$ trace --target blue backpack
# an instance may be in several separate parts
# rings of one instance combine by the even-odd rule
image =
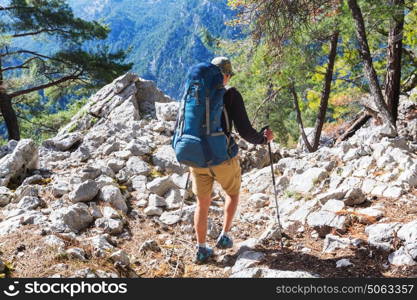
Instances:
[[[227,126],[229,126],[228,116],[224,108],[223,99],[226,90],[223,85],[223,75],[218,67],[210,63],[201,63],[191,67],[188,72],[183,96],[180,102],[172,145],[176,155],[178,162],[193,167],[205,168],[217,165],[235,156],[238,152],[238,148],[234,141],[225,134],[221,125],[221,119],[222,113],[224,113]],[[230,128],[227,128],[227,132],[230,133]]]

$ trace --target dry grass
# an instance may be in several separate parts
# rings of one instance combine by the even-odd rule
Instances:
[[[226,250],[215,250],[216,257],[205,265],[197,265],[193,263],[195,252],[195,242],[194,235],[182,231],[179,224],[172,226],[167,226],[154,219],[143,217],[137,218],[125,217],[131,235],[130,239],[114,239],[118,247],[128,253],[131,258],[131,270],[141,277],[152,278],[185,277],[201,278],[214,277],[219,278],[228,277],[224,267],[233,266],[237,256],[236,249]],[[280,249],[278,241],[260,247],[256,250],[266,253],[266,258],[260,265],[282,270],[303,270],[316,273],[323,277],[417,277],[417,268],[413,267],[401,268],[390,266],[384,269],[383,265],[387,262],[387,253],[378,252],[366,245],[359,249],[355,247],[339,250],[335,253],[322,253],[323,239],[315,239],[311,237],[311,229],[307,228],[301,234],[295,229],[286,231],[287,237],[284,250]],[[129,277],[128,271],[116,267],[107,258],[95,258],[90,245],[81,244],[76,240],[57,234],[65,243],[65,249],[79,247],[84,249],[89,259],[85,262],[69,258],[65,255],[59,254],[58,250],[45,244],[41,235],[33,234],[37,227],[31,225],[23,227],[17,232],[4,236],[0,236],[0,245],[3,260],[12,264],[14,270],[10,277],[47,277],[58,273],[65,277],[72,276],[78,270],[85,268],[115,272],[120,276]],[[372,201],[373,205],[381,203],[384,208],[384,222],[408,222],[417,218],[415,205],[402,203],[386,198],[379,198]],[[375,217],[344,210],[337,213],[348,217],[350,221],[346,231],[342,233],[335,231],[331,232],[342,237],[357,238],[367,241],[367,237],[364,232],[366,225],[376,223]],[[236,244],[251,237],[257,237],[265,230],[266,222],[246,222],[238,212],[234,225],[238,230],[233,233]],[[261,211],[248,201],[250,194],[244,191],[241,198],[240,212],[255,214]],[[152,239],[158,243],[160,251],[139,253],[140,246],[146,241]],[[336,261],[342,258],[347,258],[355,265],[349,268],[335,268]],[[222,223],[222,215],[209,215],[218,226]],[[68,265],[65,269],[56,269],[59,264]],[[311,249],[307,254],[300,250],[304,247]],[[89,231],[82,233],[86,236],[93,236]],[[213,244],[215,240],[209,239],[209,244]],[[17,252],[17,248],[24,250]]]
[[[65,241],[65,249],[73,247],[78,247],[84,249],[89,260],[84,262],[76,259],[72,259],[59,250],[44,243],[42,236],[32,233],[38,228],[33,225],[23,226],[20,231],[4,236],[0,236],[0,242],[2,255],[2,259],[9,263],[12,267],[11,277],[20,278],[44,278],[52,275],[58,273],[62,276],[67,277],[72,276],[75,271],[85,268],[89,268],[95,270],[111,271],[116,273],[120,273],[107,258],[98,258],[93,256],[91,246],[81,244],[75,240],[56,234],[59,237]],[[57,264],[65,264],[67,267],[63,269],[56,269]]]
[[[352,223],[353,222],[358,221],[359,223],[368,225],[376,223],[377,221],[376,217],[371,216],[361,213],[360,213],[353,211],[341,210],[335,213],[338,215],[347,216],[348,216]]]

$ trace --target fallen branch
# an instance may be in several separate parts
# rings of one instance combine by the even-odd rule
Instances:
[[[352,123],[346,131],[337,139],[335,144],[337,144],[349,138],[354,135],[356,131],[360,129],[372,116],[365,110],[362,110],[358,116],[352,122]]]

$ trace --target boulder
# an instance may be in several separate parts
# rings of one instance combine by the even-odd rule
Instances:
[[[143,175],[138,175],[131,178],[131,182],[132,188],[134,191],[141,191],[141,192],[145,191],[147,182],[147,177]]]
[[[146,143],[136,140],[132,140],[134,141],[129,142],[125,149],[126,150],[130,151],[134,156],[141,156],[146,154],[150,154],[152,151],[151,147],[149,147]]]
[[[249,202],[257,208],[261,208],[265,206],[269,200],[269,196],[268,196],[265,194],[259,193],[255,193],[257,194],[253,194],[249,199]]]
[[[262,273],[261,278],[319,278],[319,276],[313,273],[308,272],[304,271],[290,271],[282,270],[266,269],[262,269]]]
[[[273,223],[261,234],[258,240],[262,243],[270,241],[276,241],[281,239],[282,238],[280,229],[276,223]]]
[[[389,255],[388,258],[390,264],[397,265],[406,265],[410,266],[417,265],[417,263],[409,253],[403,245],[402,247],[401,247],[397,250]]]
[[[161,208],[157,207],[152,207],[148,206],[144,211],[145,215],[150,216],[160,216],[163,212],[163,210]]]
[[[99,190],[97,185],[95,181],[90,179],[82,183],[75,186],[74,190],[69,194],[69,198],[73,203],[82,202],[87,202],[93,200],[97,194]]]
[[[32,197],[38,197],[39,192],[38,190],[38,186],[30,185],[21,185],[15,192],[15,196],[12,200],[13,203],[17,203],[23,198],[27,196]]]
[[[176,121],[178,109],[178,102],[170,102],[166,103],[155,103],[156,116],[158,120],[163,121]]]
[[[153,207],[165,207],[167,204],[164,198],[159,196],[155,194],[151,194],[149,197],[148,202],[148,206]]]
[[[116,187],[112,185],[106,185],[100,189],[99,195],[99,199],[105,202],[110,204],[115,208],[122,211],[124,213],[126,213],[128,209],[125,198],[122,194],[119,188]]]
[[[406,183],[409,187],[413,187],[417,186],[417,163],[413,164],[413,165],[402,172],[397,180],[399,182]]]
[[[20,210],[19,213],[13,216],[11,215],[5,220],[0,223],[0,235],[5,235],[14,232],[21,227],[25,225],[45,225],[48,218],[41,213],[42,212],[36,211],[30,211]]]
[[[71,154],[71,158],[75,160],[80,162],[84,162],[89,161],[87,160],[91,158],[91,154],[89,148],[85,146],[80,146],[76,151]]]
[[[22,198],[17,205],[18,208],[26,210],[32,210],[40,206],[42,202],[38,197],[37,197],[26,196]]]
[[[110,257],[110,259],[115,263],[125,267],[129,265],[130,265],[130,259],[126,252],[122,250],[115,251]]]
[[[10,203],[14,195],[12,191],[11,191],[6,187],[0,186],[0,207],[6,206],[6,205]]]
[[[307,219],[307,224],[318,232],[320,237],[324,237],[334,228],[342,232],[346,231],[346,226],[347,220],[345,216],[341,216],[329,211],[325,211],[321,210],[321,211],[311,213]]]
[[[402,195],[404,191],[401,187],[395,186],[388,186],[388,188],[384,190],[383,195],[384,197],[397,199]]]
[[[64,240],[60,238],[55,235],[51,234],[51,235],[46,236],[43,240],[45,244],[49,246],[54,248],[63,249],[65,248],[65,244]]]
[[[347,259],[341,259],[337,261],[336,264],[336,268],[348,267],[354,265]]]
[[[292,213],[289,215],[288,219],[291,221],[297,221],[304,224],[309,214],[316,210],[318,205],[318,201],[316,200],[310,200],[305,202],[301,202],[299,207]]]
[[[163,196],[171,189],[175,187],[175,185],[170,176],[165,176],[163,177],[158,177],[151,181],[152,182],[147,183],[146,187],[149,191],[162,197]]]
[[[103,217],[103,216],[102,212],[101,212],[99,207],[98,207],[96,202],[90,202],[88,203],[90,212],[94,219],[97,219]]]
[[[361,204],[364,202],[365,202],[366,198],[361,189],[359,188],[352,188],[354,189],[350,189],[345,195],[343,200],[345,205],[351,206]]]
[[[105,218],[114,219],[120,219],[121,217],[117,211],[111,207],[107,206],[106,205],[103,209],[103,215]]]
[[[347,189],[340,187],[339,188],[330,190],[324,193],[319,194],[316,198],[319,201],[323,204],[324,204],[329,200],[333,199],[338,200],[342,200],[345,196],[348,191]]]
[[[175,209],[180,208],[182,202],[182,198],[181,193],[179,190],[175,189],[171,189],[166,195],[166,207],[169,209]]]
[[[125,165],[126,162],[124,160],[120,159],[109,159],[107,163],[107,167],[108,167],[115,173],[119,172]]]
[[[156,103],[171,103],[172,99],[156,87],[155,82],[140,78],[136,81],[136,85],[138,92],[136,96],[139,106],[140,111],[153,117],[157,116],[156,115],[155,109]]]
[[[292,177],[288,189],[288,191],[292,192],[305,193],[309,192],[324,179],[327,175],[326,169],[318,168],[310,168],[301,174],[297,174]]]
[[[73,247],[75,248],[70,248],[65,251],[65,252],[70,258],[77,259],[82,261],[86,261],[86,254],[84,250],[85,249],[79,248]]]
[[[400,239],[408,243],[417,243],[417,220],[415,220],[405,224],[398,230],[397,235]]]
[[[95,220],[95,226],[98,228],[103,229],[104,232],[113,235],[120,234],[123,230],[123,226],[124,226],[122,221],[118,219],[113,219],[104,217]]]
[[[78,232],[84,229],[90,225],[94,221],[93,217],[90,213],[87,205],[83,203],[78,203],[67,207],[66,207],[53,211],[50,216],[51,223],[51,229],[57,232],[65,232],[69,231]]]
[[[230,275],[229,277],[232,278],[260,278],[262,275],[262,269],[260,268],[245,268]]]
[[[103,256],[107,253],[111,252],[116,248],[111,244],[110,244],[108,240],[107,235],[98,235],[89,239],[94,251],[94,253],[97,257],[101,257]]]
[[[139,253],[141,253],[142,254],[147,252],[148,251],[157,252],[161,251],[161,249],[158,244],[155,240],[146,240],[139,248]]]
[[[60,197],[66,194],[70,191],[70,188],[67,182],[61,181],[57,181],[53,183],[51,190],[54,197]]]
[[[129,158],[126,164],[126,169],[128,173],[132,176],[137,175],[149,175],[151,170],[150,165],[138,157],[134,156]]]
[[[236,273],[245,269],[252,267],[262,261],[265,256],[266,255],[261,252],[251,251],[246,251],[241,254],[238,257],[233,267],[232,268],[232,273]]]
[[[76,133],[70,133],[62,135],[59,135],[51,139],[45,140],[42,145],[47,148],[51,148],[58,151],[65,151],[69,150],[73,147],[80,143],[83,139],[83,135],[78,132],[74,132]]]
[[[365,232],[368,236],[368,243],[373,246],[379,248],[383,250],[389,250],[391,247],[391,243],[398,230],[401,228],[401,224],[396,222],[392,223],[383,223],[370,225],[365,228]]]
[[[343,249],[348,248],[352,245],[356,245],[356,246],[360,244],[360,240],[352,240],[349,238],[342,238],[338,236],[330,234],[327,234],[323,243],[323,250],[321,250],[325,253],[329,253],[334,252],[339,249]]]
[[[169,173],[176,173],[181,174],[185,173],[188,169],[187,167],[179,164],[177,160],[174,152],[171,146],[172,145],[163,145],[156,150],[152,157],[153,164],[161,168],[164,172]]]
[[[180,217],[178,214],[174,214],[170,212],[163,212],[160,217],[159,220],[163,223],[167,225],[172,225],[180,221],[181,218]]]
[[[23,139],[18,142],[16,146],[11,153],[6,155],[0,159],[0,186],[6,186],[12,181],[19,183],[23,181],[27,176],[28,173],[33,170],[38,168],[39,164],[38,157],[39,159],[38,149],[37,145],[33,141],[29,139]]]
[[[325,205],[322,206],[321,210],[333,212],[335,213],[339,211],[344,209],[345,205],[346,204],[342,201],[338,200],[330,200],[326,202]]]

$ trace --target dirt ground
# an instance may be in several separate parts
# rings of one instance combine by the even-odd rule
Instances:
[[[204,278],[213,277],[220,278],[229,276],[231,268],[236,260],[238,244],[251,237],[258,237],[266,227],[266,223],[253,224],[244,220],[241,215],[249,212],[256,213],[258,209],[254,208],[248,200],[250,195],[244,191],[241,197],[240,210],[235,219],[233,238],[235,242],[235,248],[226,250],[215,250],[215,256],[206,265],[197,265],[193,263],[195,252],[195,240],[192,232],[184,233],[179,225],[167,226],[154,219],[143,217],[127,219],[132,238],[116,240],[117,246],[127,252],[132,259],[130,269],[126,270],[114,266],[109,259],[93,257],[91,247],[82,245],[77,241],[65,238],[66,248],[75,247],[83,248],[90,259],[85,262],[73,259],[44,244],[42,235],[32,233],[40,229],[32,225],[25,226],[19,231],[0,238],[1,256],[11,270],[6,276],[11,277],[47,277],[58,273],[64,276],[70,276],[78,269],[89,268],[115,272],[124,277],[135,274],[139,277],[153,278],[170,277],[193,277]],[[323,277],[417,277],[417,266],[407,267],[396,267],[388,264],[387,254],[365,245],[359,248],[354,247],[331,253],[322,253],[324,239],[311,237],[311,230],[307,228],[304,232],[285,232],[283,250],[278,241],[259,246],[255,249],[264,253],[266,258],[258,265],[279,270],[299,270],[311,272]],[[407,222],[416,218],[416,207],[411,204],[405,205],[389,199],[373,199],[374,204],[380,202],[384,204],[386,222],[400,221]],[[366,240],[365,225],[376,221],[371,218],[366,220],[353,214],[350,218],[350,224],[346,233],[332,232],[342,237],[354,237]],[[156,240],[161,250],[154,252],[139,253],[139,247],[145,240]],[[353,266],[336,268],[336,261],[344,258],[349,259]],[[221,215],[211,216],[217,224],[221,224]],[[209,238],[208,243],[213,246],[215,240]],[[222,206],[222,202],[217,200],[216,205]],[[397,250],[402,244],[398,243],[396,246]]]

